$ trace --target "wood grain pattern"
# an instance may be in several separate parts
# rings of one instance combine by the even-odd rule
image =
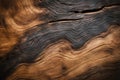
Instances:
[[[8,1],[10,0],[0,0],[0,37],[1,35],[0,42],[0,80],[120,80],[119,73],[120,75],[120,0],[104,0],[104,2],[101,0],[61,0],[14,0]]]
[[[12,48],[13,50],[13,46],[15,46],[17,42],[18,42],[20,37],[22,37],[25,31],[38,24],[44,23],[43,22],[43,21],[38,19],[40,15],[40,13],[41,15],[43,11],[44,12],[42,8],[41,9],[34,6],[34,1],[32,0],[10,0],[12,1],[6,0],[0,0],[0,33],[1,37],[0,42],[0,56],[4,56],[6,52],[7,54]]]
[[[79,76],[77,79],[78,80],[99,80],[103,74],[107,76],[103,77],[106,79],[110,77],[112,74],[112,76],[115,74],[111,73],[114,70],[115,73],[117,69],[120,69],[120,65],[117,65],[117,67],[115,62],[118,62],[119,64],[120,58],[120,41],[117,40],[120,40],[120,27],[116,27],[112,28],[105,33],[102,34],[97,37],[96,37],[89,41],[84,45],[82,49],[78,50],[73,50],[70,43],[64,40],[62,40],[50,46],[43,51],[41,56],[38,57],[34,62],[34,63],[27,64],[27,63],[19,65],[16,69],[14,73],[9,77],[8,76],[8,80],[21,80],[19,79],[26,80],[70,80],[68,79],[76,80],[76,75],[77,76]]]

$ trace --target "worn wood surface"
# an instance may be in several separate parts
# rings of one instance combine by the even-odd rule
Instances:
[[[120,80],[120,0],[63,0],[0,0],[0,80]]]

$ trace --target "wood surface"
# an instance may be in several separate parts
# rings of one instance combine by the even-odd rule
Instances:
[[[0,0],[0,80],[120,80],[120,0]]]

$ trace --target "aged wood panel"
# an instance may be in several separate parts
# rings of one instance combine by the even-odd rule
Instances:
[[[120,0],[63,0],[0,0],[0,58],[0,80],[120,80],[120,75],[119,77],[120,71]]]

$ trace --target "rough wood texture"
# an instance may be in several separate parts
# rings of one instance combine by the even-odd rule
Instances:
[[[0,37],[1,35],[0,42],[0,80],[120,80],[120,75],[119,77],[120,71],[120,0],[63,0],[0,0]]]

